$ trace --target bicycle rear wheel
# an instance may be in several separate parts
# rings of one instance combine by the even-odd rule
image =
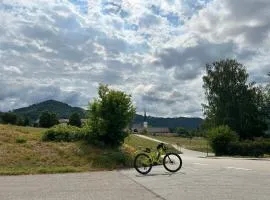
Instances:
[[[163,161],[163,165],[166,170],[170,172],[176,172],[181,169],[182,165],[182,160],[180,156],[178,154],[174,153],[168,153],[164,156]]]
[[[141,153],[137,155],[134,160],[134,167],[136,170],[138,172],[145,175],[146,174],[150,172],[152,167],[152,163],[151,159],[148,155],[144,153]]]

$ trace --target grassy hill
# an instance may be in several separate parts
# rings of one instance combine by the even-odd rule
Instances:
[[[49,100],[40,103],[31,105],[32,106],[17,109],[13,111],[15,113],[21,116],[26,116],[32,120],[35,120],[39,118],[39,117],[42,112],[47,110],[51,112],[55,112],[58,116],[60,118],[69,118],[70,115],[75,112],[80,113],[78,114],[82,117],[80,118],[85,118],[86,112],[84,109],[77,107],[73,107],[69,105],[68,104],[53,100]]]
[[[104,170],[109,170],[130,167],[132,167],[134,152],[140,147],[144,148],[149,147],[155,148],[157,144],[156,142],[144,139],[134,135],[129,136],[122,147],[117,149],[113,149],[104,147],[101,148],[87,144],[82,141],[76,142],[45,142],[41,141],[42,132],[47,129],[28,127],[23,127],[11,125],[0,125],[0,175],[32,174],[45,173],[55,173],[78,172]]]

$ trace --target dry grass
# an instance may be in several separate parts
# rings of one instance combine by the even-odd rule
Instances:
[[[211,146],[207,145],[207,140],[203,138],[194,138],[192,139],[180,137],[174,136],[150,136],[150,137],[173,144],[175,144],[188,149],[197,151],[206,152],[212,152]]]
[[[154,141],[142,138],[135,135],[131,135],[125,139],[125,144],[133,148],[134,153],[137,150],[144,150],[146,147],[151,149],[155,151],[156,151],[156,148],[159,143]],[[168,148],[167,152],[171,152],[182,153],[175,149],[170,145],[168,145],[169,150]],[[164,139],[163,141],[165,141]]]
[[[126,140],[126,142],[121,149],[100,148],[88,145],[82,142],[42,142],[41,140],[42,132],[47,129],[43,129],[30,127],[22,127],[10,125],[0,125],[0,174],[5,175],[27,174],[48,173],[77,172],[103,170],[110,170],[119,168],[132,167],[132,156],[139,146],[155,148],[157,143],[132,136]]]
[[[7,125],[0,125],[0,174],[14,174],[45,173],[82,171],[91,170],[92,167],[89,161],[92,155],[82,151],[80,143],[66,143],[40,142],[41,134],[44,129],[33,128],[29,127],[22,127]],[[23,142],[19,142],[18,138],[22,139],[23,137]]]
[[[90,171],[114,169],[120,167],[126,167],[124,165],[129,163],[123,163],[126,155],[125,148],[121,150],[117,149],[107,149],[95,147],[85,144],[82,142],[41,142],[41,132],[47,129],[43,129],[28,127],[21,127],[9,125],[0,125],[0,174],[25,174],[48,173],[71,172]],[[18,142],[18,138],[23,138],[23,142]]]

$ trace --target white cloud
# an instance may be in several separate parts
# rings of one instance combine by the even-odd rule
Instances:
[[[146,108],[150,114],[164,116],[202,116],[201,104],[204,100],[202,85],[202,76],[205,64],[222,58],[236,58],[247,66],[250,73],[250,79],[262,83],[269,81],[265,75],[269,69],[270,40],[269,36],[270,24],[270,5],[268,0],[244,0],[240,2],[232,0],[194,0],[190,1],[182,0],[119,0],[88,1],[88,11],[86,15],[86,1],[81,1],[74,4],[75,1],[39,0],[3,0],[0,6],[0,63],[1,84],[6,88],[0,92],[0,110],[6,110],[27,105],[51,98],[64,101],[72,105],[83,106],[87,104],[90,99],[97,95],[97,87],[99,82],[108,83],[114,88],[123,90],[131,94],[139,112]]]

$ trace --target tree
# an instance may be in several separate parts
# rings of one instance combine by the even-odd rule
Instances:
[[[69,118],[69,123],[67,124],[74,126],[81,127],[81,119],[79,114],[77,113],[72,113]]]
[[[30,126],[30,121],[28,117],[26,117],[25,116],[23,125],[26,126]]]
[[[267,128],[265,120],[266,111],[262,108],[264,104],[264,99],[262,90],[253,83],[247,83],[248,75],[244,66],[235,60],[227,59],[228,60],[223,60],[206,65],[206,74],[203,78],[205,93],[208,103],[209,104],[203,104],[204,113],[206,117],[206,122],[208,127],[214,127],[222,125],[227,125],[234,131],[238,133],[241,139],[245,139],[252,138],[256,136],[260,136],[264,134],[264,130]]]
[[[264,89],[264,94],[265,104],[264,108],[261,109],[267,110],[266,111],[268,115],[267,118],[268,129],[267,133],[269,136],[270,132],[270,83],[268,83]],[[270,76],[270,73],[267,74]]]
[[[234,142],[238,140],[238,136],[227,126],[219,126],[214,128],[213,128],[208,131],[207,138],[209,142],[210,145],[217,156],[224,155],[228,154],[228,147],[229,143]]]
[[[17,121],[17,115],[15,113],[9,112],[5,112],[7,113],[3,113],[2,116],[2,122],[5,124],[13,124],[15,125]]]
[[[17,117],[16,125],[21,126],[25,125],[24,124],[24,119],[21,117]]]
[[[109,89],[107,85],[100,85],[98,90],[99,98],[95,99],[92,103],[89,104],[89,115],[88,124],[91,129],[90,138],[97,140],[107,145],[114,146],[119,146],[122,142],[123,144],[124,138],[128,135],[128,131],[125,130],[131,122],[134,117],[135,113],[135,109],[133,105],[132,106],[131,96],[126,94],[123,92],[111,89]]]
[[[177,134],[179,135],[186,136],[188,135],[189,131],[182,127],[178,127],[175,129]]]
[[[41,127],[48,128],[53,126],[57,124],[59,124],[59,120],[58,122],[57,115],[54,113],[52,113],[48,111],[43,111],[45,112],[42,112],[40,117],[39,120],[39,126]]]
[[[0,110],[0,123],[3,123],[2,120],[3,111],[2,113]]]

